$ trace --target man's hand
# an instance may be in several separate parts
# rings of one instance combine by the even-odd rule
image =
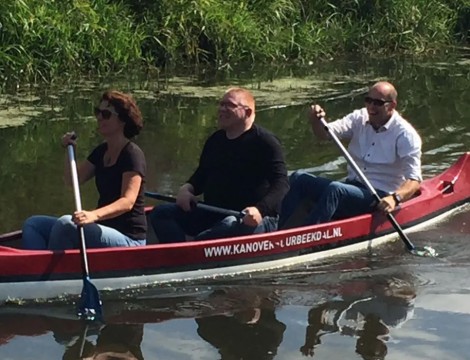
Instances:
[[[321,118],[325,118],[326,114],[323,108],[319,105],[315,104],[316,105],[311,105],[309,109],[308,116],[312,130],[316,137],[320,140],[328,140],[330,137],[328,133],[325,129],[323,124],[320,120]]]
[[[255,207],[247,207],[242,211],[246,214],[245,215],[242,220],[244,224],[250,226],[255,227],[259,225],[262,221],[262,216],[258,209]]]
[[[176,204],[185,211],[190,211],[192,208],[191,204],[197,202],[197,199],[187,186],[182,186],[179,191],[176,198]]]
[[[385,214],[387,214],[392,212],[395,210],[396,204],[395,200],[392,195],[386,195],[388,196],[384,196],[378,204],[377,207],[377,209],[381,211]]]
[[[324,111],[320,105],[314,104],[316,105],[311,105],[309,114],[309,118],[314,121],[318,121],[320,118],[324,118],[326,115],[325,111]]]

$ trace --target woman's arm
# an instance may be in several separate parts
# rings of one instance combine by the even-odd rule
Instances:
[[[74,222],[78,225],[83,225],[96,222],[100,220],[104,220],[114,218],[131,210],[135,203],[139,193],[142,182],[142,177],[138,172],[129,171],[122,174],[122,184],[121,197],[117,200],[107,205],[91,211],[87,211],[75,212],[73,218]]]

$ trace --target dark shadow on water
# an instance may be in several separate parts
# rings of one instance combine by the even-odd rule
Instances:
[[[356,338],[355,352],[365,360],[375,360],[384,359],[388,352],[387,343],[390,337],[391,329],[400,326],[412,317],[414,301],[416,296],[415,291],[411,285],[402,282],[398,287],[391,282],[368,284],[362,281],[352,281],[338,294],[337,299],[321,303],[311,308],[308,314],[308,325],[306,329],[305,342],[299,350],[303,355],[313,357],[325,338],[334,334],[350,336]],[[356,291],[351,292],[356,287]],[[365,294],[360,297],[360,293]]]
[[[233,314],[201,317],[195,319],[198,326],[197,331],[199,336],[218,350],[221,360],[238,359],[255,360],[274,359],[277,353],[277,349],[282,342],[286,325],[276,318],[275,309],[275,303],[267,298],[259,298],[254,301],[252,305],[234,312]]]
[[[79,337],[70,338],[66,336],[61,338],[64,334],[54,333],[55,340],[65,345],[65,350],[62,360],[89,359],[104,359],[108,360],[115,359],[142,360],[144,359],[141,348],[143,338],[144,324],[111,324],[105,325],[99,328],[91,329],[85,326],[83,334]],[[96,341],[92,341],[86,338],[91,335],[97,335]]]
[[[179,295],[161,293],[154,297],[139,293],[141,300],[131,296],[120,299],[106,298],[103,305],[104,323],[86,323],[76,318],[74,303],[62,302],[41,304],[15,305],[11,304],[0,307],[0,346],[6,346],[14,340],[21,341],[20,336],[27,339],[51,334],[55,342],[63,346],[63,359],[145,359],[141,348],[146,324],[155,324],[178,319],[195,320],[198,325],[198,334],[205,340],[220,350],[223,359],[231,359],[236,355],[245,359],[272,359],[281,343],[286,326],[275,318],[277,298],[272,289],[227,287],[220,287],[211,291],[201,291],[197,288],[179,292]],[[47,336],[42,341],[47,342]]]

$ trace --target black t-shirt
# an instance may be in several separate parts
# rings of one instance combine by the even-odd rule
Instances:
[[[256,206],[263,216],[276,216],[279,212],[281,202],[289,187],[286,167],[280,142],[272,133],[261,127],[255,125],[236,139],[227,139],[225,131],[219,130],[212,134],[205,143],[200,159],[198,168],[188,181],[194,188],[196,196],[203,193],[205,202],[212,205],[237,210],[241,210],[249,206]]]
[[[122,179],[123,173],[132,171],[137,173],[142,176],[142,181],[138,196],[133,207],[130,211],[111,219],[100,221],[98,223],[115,229],[135,240],[141,240],[146,239],[147,223],[144,208],[144,191],[146,168],[146,163],[144,154],[140,148],[133,142],[129,142],[122,150],[115,164],[108,167],[104,166],[103,159],[105,153],[107,149],[107,143],[105,142],[96,147],[89,156],[88,159],[95,167],[95,182],[99,194],[99,198],[97,208],[102,207],[110,204],[117,200],[121,197]]]

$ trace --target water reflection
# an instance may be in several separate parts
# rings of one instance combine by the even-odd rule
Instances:
[[[115,299],[115,295],[104,296],[105,324],[87,325],[75,317],[73,304],[63,303],[30,306],[14,305],[0,307],[0,344],[2,348],[19,336],[32,338],[51,334],[54,342],[62,346],[62,359],[144,359],[145,348],[152,349],[150,358],[158,357],[156,351],[170,352],[174,359],[188,358],[188,353],[178,355],[171,346],[178,343],[174,337],[183,334],[199,344],[194,349],[207,351],[210,358],[256,360],[284,358],[286,349],[293,347],[299,356],[314,357],[321,346],[329,347],[327,337],[334,336],[336,342],[342,336],[355,338],[355,348],[348,349],[348,353],[355,352],[364,359],[385,359],[392,330],[401,326],[412,316],[416,294],[413,276],[403,272],[389,271],[383,277],[373,270],[345,272],[344,264],[329,264],[330,271],[321,273],[300,271],[289,273],[289,277],[278,277],[275,285],[267,279],[258,279],[256,286],[248,279],[235,285],[213,285],[207,288],[187,287],[183,293],[176,287],[168,290],[159,288],[130,294],[126,298]],[[299,312],[294,319],[286,318],[283,310],[291,306],[308,309],[308,317],[301,319]],[[156,324],[160,324],[162,330],[181,324],[176,333],[154,333]],[[300,336],[292,343],[292,334],[299,334],[296,328],[305,333],[305,340]],[[49,337],[43,337],[42,342],[52,341]],[[306,329],[298,326],[306,321]],[[160,341],[156,348],[155,335]],[[195,353],[195,358],[202,354]],[[208,347],[201,346],[204,342]]]
[[[220,360],[236,359],[257,360],[272,359],[277,355],[277,350],[283,339],[283,335],[287,326],[276,318],[274,304],[263,300],[263,304],[258,307],[250,307],[235,312],[231,315],[220,315],[197,318],[196,322],[198,326],[197,331],[200,337],[219,350]]]
[[[62,360],[73,360],[77,359],[90,360],[109,360],[113,359],[140,360],[144,359],[141,348],[143,338],[144,324],[111,324],[105,325],[98,329],[89,328],[87,325],[81,337],[77,338],[76,336],[72,338],[63,337],[64,334],[54,333],[54,338],[64,344],[66,348]],[[95,343],[86,337],[94,334],[95,332],[97,336]]]
[[[286,325],[276,319],[276,309],[279,300],[275,289],[231,286],[220,286],[206,291],[198,287],[193,290],[189,287],[183,292],[174,294],[169,290],[159,288],[140,293],[124,294],[125,298],[116,299],[116,294],[109,294],[103,298],[104,323],[85,323],[75,317],[73,304],[61,303],[26,305],[7,305],[0,307],[0,347],[13,343],[15,338],[23,336],[32,338],[51,334],[55,343],[63,347],[63,360],[75,359],[88,360],[120,359],[137,360],[144,359],[142,347],[146,325],[180,319],[197,322],[197,336],[217,349],[222,359],[273,359],[282,340]]]
[[[412,317],[416,294],[413,287],[407,285],[396,288],[392,285],[375,287],[371,296],[361,297],[347,295],[312,307],[308,314],[308,325],[306,330],[305,343],[299,350],[305,356],[314,356],[316,350],[322,343],[322,338],[331,334],[337,334],[350,336],[356,338],[355,352],[365,360],[376,359],[384,359],[387,353],[387,343],[392,328],[399,327]],[[360,287],[364,284],[354,284],[354,287]]]
[[[121,359],[134,360],[143,360],[141,345],[143,338],[144,324],[111,323],[107,324],[88,324],[73,318],[67,319],[55,317],[53,311],[49,315],[41,315],[40,307],[37,314],[28,312],[29,309],[18,309],[17,313],[5,314],[0,314],[0,345],[6,345],[18,336],[36,337],[51,333],[54,341],[64,347],[62,359],[67,360],[77,359],[90,360]]]
[[[283,339],[283,335],[286,328],[285,324],[276,319],[275,313],[273,309],[251,308],[234,314],[233,316],[228,316],[222,315],[196,319],[198,327],[197,331],[201,338],[217,348],[221,359],[225,360],[230,359],[249,359],[255,360],[272,359],[277,355],[277,350]]]
[[[272,359],[276,356],[278,347],[282,342],[286,325],[276,318],[276,310],[280,300],[278,290],[272,287],[232,286],[219,286],[209,293],[205,300],[213,311],[196,317],[197,333],[202,339],[217,349],[221,360],[236,359],[257,360]]]

